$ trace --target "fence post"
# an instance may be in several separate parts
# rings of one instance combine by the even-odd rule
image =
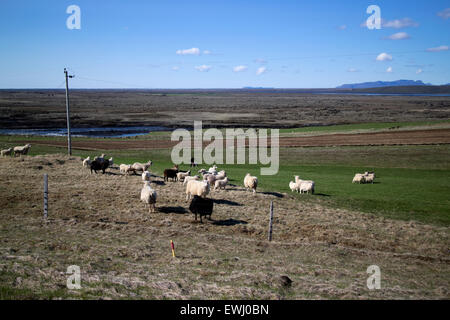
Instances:
[[[273,217],[273,201],[271,201],[270,210],[269,228],[269,232],[268,239],[270,241],[272,241],[272,233]]]
[[[47,219],[48,215],[48,174],[44,174],[44,219]]]

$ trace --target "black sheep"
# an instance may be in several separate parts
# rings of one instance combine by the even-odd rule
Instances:
[[[195,220],[197,220],[197,214],[201,215],[200,216],[200,220],[202,223],[202,216],[209,216],[209,219],[211,219],[211,215],[213,211],[213,205],[214,203],[212,199],[202,198],[198,196],[194,196],[190,204],[189,209],[191,212],[195,214]]]
[[[168,181],[169,177],[170,178],[176,181],[177,177],[178,169],[165,169],[164,172],[164,181]]]
[[[109,160],[105,159],[100,162],[99,160],[93,160],[90,165],[91,175],[94,170],[97,175],[97,170],[102,170],[102,173],[105,174],[105,170],[109,167]]]

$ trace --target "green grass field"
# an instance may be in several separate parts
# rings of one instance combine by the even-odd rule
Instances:
[[[375,214],[395,219],[412,220],[446,226],[450,225],[450,146],[388,146],[289,148],[280,150],[280,172],[274,176],[261,176],[257,165],[218,165],[226,170],[233,184],[242,185],[244,176],[248,172],[259,177],[259,190],[266,192],[291,192],[287,184],[297,175],[304,179],[310,179],[316,181],[316,192],[315,196],[297,195],[300,201],[316,202],[324,205]],[[84,157],[103,153],[114,157],[116,164],[124,163],[145,162],[151,159],[154,163],[152,172],[161,175],[164,169],[172,166],[169,149],[147,150],[99,150],[95,152],[88,152],[74,149],[74,155]],[[351,183],[354,173],[374,170],[377,176],[376,183],[368,185],[356,185]],[[30,151],[30,155],[53,153],[66,153],[64,148],[35,145]],[[2,148],[13,144],[17,137],[1,136],[0,143]],[[208,168],[208,165],[200,165],[199,168]],[[187,169],[186,164],[180,169]]]

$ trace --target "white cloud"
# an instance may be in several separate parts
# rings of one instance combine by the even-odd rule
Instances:
[[[378,61],[391,61],[393,60],[392,56],[386,53],[382,53],[378,55],[376,59]]]
[[[446,20],[450,18],[450,8],[447,8],[442,11],[438,13],[438,17],[439,16],[444,19]]]
[[[266,64],[267,62],[266,60],[261,58],[258,58],[254,60],[255,63],[262,64]]]
[[[393,28],[397,29],[409,27],[418,27],[419,25],[418,23],[409,18],[402,18],[404,19],[389,20],[391,21],[382,20],[382,27],[387,28]]]
[[[177,66],[173,66],[172,69],[173,71],[177,71],[181,68]]]
[[[442,46],[431,48],[427,49],[428,52],[435,52],[448,51],[449,49],[449,47],[447,46],[442,45]]]
[[[202,65],[200,66],[195,66],[195,69],[201,72],[207,72],[213,67],[206,65]]]
[[[393,34],[386,38],[386,39],[395,40],[401,40],[408,39],[411,37],[405,32],[401,32]]]
[[[420,74],[424,72],[423,71],[422,69],[418,69],[416,72],[416,74]]]
[[[200,53],[200,52],[199,48],[192,48],[190,49],[177,50],[176,53],[176,54],[181,55],[199,55]]]
[[[342,25],[337,28],[340,30],[346,30],[347,28],[347,26],[346,25]]]
[[[351,73],[358,72],[359,72],[359,70],[355,68],[350,68],[346,71]]]
[[[240,65],[233,68],[234,73],[235,72],[242,72],[247,70],[248,68],[249,67],[242,65]]]
[[[391,66],[387,68],[386,72],[388,73],[392,73],[393,72],[393,68]]]
[[[257,70],[256,75],[260,75],[266,72],[267,70],[267,68],[265,67],[259,67]]]
[[[204,50],[203,53],[205,55],[209,55],[213,53],[209,50]]]

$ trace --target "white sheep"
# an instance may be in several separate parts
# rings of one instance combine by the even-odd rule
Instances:
[[[1,150],[1,155],[2,157],[6,156],[10,156],[12,153],[13,149],[12,147],[8,149]]]
[[[112,167],[114,163],[113,161],[113,157],[112,157],[108,160],[109,162],[109,166]]]
[[[207,171],[206,169],[205,169],[201,169],[197,172],[203,175],[208,172]]]
[[[314,194],[314,183],[311,181],[302,181],[299,186],[298,191],[301,193],[309,193]],[[298,184],[297,185],[298,187]]]
[[[181,182],[184,181],[187,176],[190,176],[190,170],[186,172],[178,172],[177,175],[177,180]]]
[[[119,167],[120,173],[122,173],[126,174],[131,172],[135,172],[136,171],[132,169],[131,165],[123,164],[122,163]]]
[[[156,191],[152,189],[149,181],[145,181],[143,188],[141,190],[141,201],[145,203],[146,206],[149,205],[149,213],[154,212],[156,209],[156,205],[157,195]]]
[[[141,176],[142,177],[142,181],[151,181],[151,173],[148,171],[144,171]]]
[[[87,158],[83,160],[83,167],[89,168],[91,163],[91,160],[89,155]]]
[[[150,159],[148,162],[143,164],[144,163],[139,163],[137,162],[130,166],[133,171],[143,171],[141,172],[147,171],[148,168],[152,165],[152,161]]]
[[[215,175],[213,174],[208,173],[204,175],[203,178],[204,181],[208,181],[211,186],[215,185],[215,181],[217,180]]]
[[[375,177],[375,173],[373,172],[365,172],[364,176],[366,184],[367,183],[372,183],[373,185]]]
[[[289,188],[290,188],[292,192],[297,191],[298,184],[292,181],[289,183]]]
[[[362,184],[360,183],[365,183],[366,179],[364,174],[362,174],[356,173],[354,177],[352,183],[357,183]]]
[[[218,168],[215,164],[213,167],[209,168],[208,172],[215,175],[217,174],[217,168]]]
[[[198,181],[200,180],[200,178],[197,174],[196,176],[186,176],[184,180],[183,185],[186,185],[189,181],[193,180]]]
[[[256,194],[256,190],[258,182],[258,178],[254,176],[251,176],[250,173],[247,173],[244,179],[244,185],[246,189],[252,189],[254,194],[255,192]]]
[[[186,201],[190,200],[191,195],[194,196],[196,195],[200,197],[204,198],[209,194],[210,190],[210,186],[209,182],[205,181],[200,181],[192,180],[187,183],[186,190]]]
[[[225,171],[223,170],[219,172],[218,172],[216,176],[215,175],[216,179],[217,180],[222,180],[227,176]]]
[[[217,180],[215,181],[215,185],[214,190],[220,189],[224,189],[225,191],[226,187],[227,183],[228,185],[228,177],[223,178],[225,179]]]
[[[26,155],[31,147],[31,144],[28,144],[24,146],[17,146],[13,148],[14,156],[21,155]]]

